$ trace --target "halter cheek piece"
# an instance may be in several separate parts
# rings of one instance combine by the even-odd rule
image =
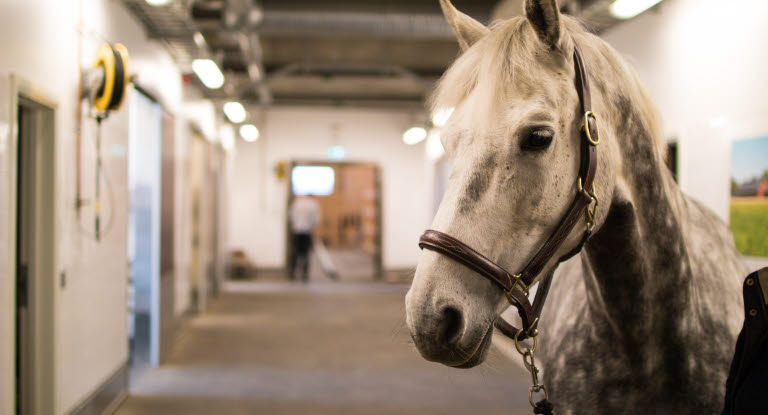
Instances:
[[[561,220],[556,229],[519,274],[512,274],[459,240],[442,232],[431,230],[426,230],[419,240],[419,247],[440,253],[462,264],[501,287],[510,303],[516,307],[522,320],[523,328],[517,329],[501,318],[496,318],[495,325],[504,335],[514,339],[516,345],[523,355],[517,341],[536,337],[538,333],[536,329],[543,306],[550,287],[553,272],[549,274],[541,281],[532,306],[527,297],[528,291],[535,278],[555,255],[583,214],[586,222],[586,227],[582,240],[575,249],[558,259],[559,262],[566,260],[579,252],[593,231],[595,211],[599,202],[594,190],[594,182],[597,162],[596,148],[600,140],[596,116],[591,110],[591,99],[587,72],[580,53],[577,47],[574,51],[575,83],[583,116],[583,126],[580,130],[581,140],[581,155],[576,195],[567,213]],[[589,207],[595,201],[594,207]]]

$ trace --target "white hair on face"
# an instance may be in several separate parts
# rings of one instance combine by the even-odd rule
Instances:
[[[435,112],[443,109],[456,107],[472,95],[473,101],[472,118],[478,122],[478,126],[482,128],[495,113],[508,105],[510,93],[516,90],[512,85],[541,85],[547,75],[542,69],[546,49],[525,17],[514,17],[507,20],[498,21],[491,25],[489,34],[477,42],[459,57],[444,75],[429,100],[431,111]],[[575,41],[583,55],[591,77],[601,77],[609,87],[614,86],[608,93],[620,91],[634,102],[646,121],[659,153],[664,154],[666,145],[662,135],[657,110],[634,70],[610,45],[585,30],[577,20],[568,16],[560,15],[562,34],[558,49],[568,54],[572,53]],[[605,97],[608,104],[612,97]]]
[[[491,32],[460,56],[439,82],[438,87],[430,99],[430,105],[433,111],[457,106],[471,94],[476,94],[474,113],[488,116],[503,103],[506,94],[500,93],[506,90],[502,86],[524,77],[529,80],[533,68],[538,66],[534,56],[535,50],[539,47],[536,43],[537,39],[524,18],[518,17],[495,23],[491,28]]]

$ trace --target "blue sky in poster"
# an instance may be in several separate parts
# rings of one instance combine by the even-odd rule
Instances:
[[[731,176],[740,184],[751,179],[762,175],[765,170],[768,170],[768,137],[763,137],[745,140],[737,140],[733,142],[733,147],[731,169]]]

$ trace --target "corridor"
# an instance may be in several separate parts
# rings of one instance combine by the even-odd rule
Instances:
[[[720,413],[739,327],[768,308],[744,308],[742,284],[749,272],[768,266],[768,76],[768,48],[754,40],[768,39],[768,0],[746,0],[728,8],[709,0],[0,0],[0,311],[0,415],[95,415],[532,414],[528,393],[533,381],[511,339],[487,330],[498,314],[520,319],[487,277],[493,273],[504,288],[528,290],[512,273],[542,281],[568,253],[580,250],[585,279],[562,265],[554,278],[545,313],[525,318],[528,331],[541,322],[539,339],[570,341],[569,331],[580,324],[599,334],[606,314],[615,325],[590,348],[541,346],[536,363],[552,348],[566,378],[539,364],[558,414],[654,412],[613,396],[635,396],[677,415],[680,404],[710,396],[708,413]],[[443,241],[451,252],[418,243],[428,229],[446,232],[506,271],[479,269],[466,247]],[[614,351],[619,341],[623,350],[642,350],[647,364],[637,365],[635,353],[618,353],[614,374],[592,361],[599,345]],[[655,343],[659,332],[674,340],[710,337],[713,326],[720,337],[705,348],[679,341]],[[656,316],[659,304],[683,305]],[[488,357],[472,369],[455,369],[436,362],[470,366]]]
[[[304,285],[275,282],[229,282],[205,314],[195,316],[183,324],[166,364],[158,368],[132,372],[131,395],[117,411],[117,415],[290,414],[530,414],[526,393],[529,376],[493,348],[486,365],[470,370],[457,370],[424,361],[413,346],[404,323],[404,297],[407,285],[316,282]]]

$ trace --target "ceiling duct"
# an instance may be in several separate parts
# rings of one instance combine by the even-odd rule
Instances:
[[[194,42],[194,34],[198,31],[190,15],[191,4],[189,0],[174,1],[163,7],[152,7],[144,0],[121,0],[128,10],[141,21],[147,32],[149,38],[161,41],[178,64],[189,67],[193,59],[200,57],[206,57],[204,51]]]
[[[442,15],[436,14],[376,13],[370,12],[325,12],[303,11],[271,11],[258,8],[243,15],[254,17],[233,21],[241,26],[228,26],[226,20],[227,12],[223,12],[222,18],[218,18],[212,13],[197,19],[198,26],[204,30],[219,30],[223,29],[253,31],[265,36],[361,36],[378,38],[437,39],[450,40],[454,38],[452,31]]]

